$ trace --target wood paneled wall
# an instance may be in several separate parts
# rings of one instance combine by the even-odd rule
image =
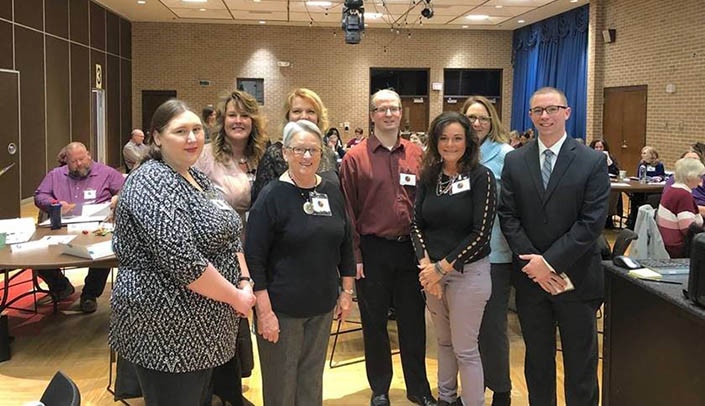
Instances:
[[[30,197],[47,172],[56,165],[56,155],[63,146],[72,141],[82,141],[91,149],[96,148],[91,144],[91,91],[95,86],[95,64],[101,64],[103,73],[103,87],[105,91],[107,132],[107,164],[117,167],[122,164],[121,147],[129,138],[131,119],[131,92],[132,68],[131,23],[90,0],[0,0],[0,68],[20,71],[20,94],[21,124],[20,145],[21,167],[21,197]]]

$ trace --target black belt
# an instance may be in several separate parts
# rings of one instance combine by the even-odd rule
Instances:
[[[378,237],[389,241],[402,242],[406,242],[410,241],[410,236],[408,235],[401,235],[397,236],[382,236]]]

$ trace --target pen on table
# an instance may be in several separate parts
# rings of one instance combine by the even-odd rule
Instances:
[[[680,285],[684,284],[682,282],[667,280],[663,280],[645,279],[641,279],[647,281],[659,283],[674,284]]]

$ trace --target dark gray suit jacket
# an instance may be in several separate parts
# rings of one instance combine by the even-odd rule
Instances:
[[[605,155],[576,142],[573,138],[567,137],[558,155],[547,189],[543,187],[540,171],[538,143],[535,139],[523,147],[507,154],[502,174],[502,191],[500,199],[499,214],[501,228],[513,253],[515,271],[512,276],[515,287],[536,295],[550,295],[530,279],[520,270],[527,262],[518,259],[518,254],[541,254],[558,273],[566,272],[575,286],[576,290],[555,296],[555,300],[583,300],[603,298],[604,282],[599,249],[596,243],[602,232],[607,214],[610,183]]]

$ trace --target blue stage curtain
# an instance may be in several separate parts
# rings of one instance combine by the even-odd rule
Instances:
[[[571,117],[566,124],[566,131],[571,137],[586,139],[587,77],[588,23],[589,5],[586,5],[514,31],[513,38],[513,60],[514,72],[511,128],[521,132],[533,126],[528,113],[529,99],[535,90],[547,86],[555,87],[564,91],[572,111]]]

